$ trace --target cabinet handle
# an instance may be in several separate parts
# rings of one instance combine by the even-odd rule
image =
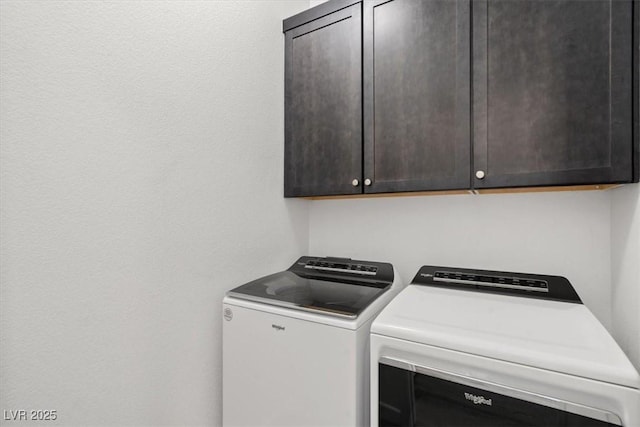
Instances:
[[[368,178],[364,180],[364,185],[366,186],[370,186],[372,184],[372,180]]]
[[[359,180],[357,179],[353,179],[351,183],[353,184],[351,185],[355,187],[359,185]]]
[[[485,172],[481,170],[477,170],[475,175],[477,179],[483,179],[485,176]]]

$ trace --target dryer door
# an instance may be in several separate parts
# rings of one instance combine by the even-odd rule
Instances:
[[[618,426],[622,425],[618,416],[607,412],[512,388],[426,367],[411,365],[406,362],[382,357],[379,366],[379,414],[379,426],[461,427],[474,426],[480,427],[507,426],[519,427],[524,426],[578,426],[591,427]]]

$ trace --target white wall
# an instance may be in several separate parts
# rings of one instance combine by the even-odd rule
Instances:
[[[1,196],[0,410],[56,409],[60,425],[215,425],[221,423],[221,301],[224,291],[251,279],[285,267],[307,249],[307,202],[282,199],[283,83],[283,52],[282,19],[308,7],[308,1],[238,2],[0,2]]]
[[[572,282],[585,303],[607,328],[611,328],[610,243],[610,193],[601,191],[575,192],[382,198],[359,200],[313,201],[310,210],[310,254],[341,256],[392,262],[399,270],[401,276],[407,284],[422,265],[438,265],[548,274],[565,276]]]
[[[622,187],[614,190],[612,198],[611,230],[612,262],[612,313],[613,335],[640,372],[640,184],[635,184]]]

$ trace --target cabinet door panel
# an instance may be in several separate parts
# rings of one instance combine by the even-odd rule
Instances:
[[[372,180],[371,186],[365,186],[365,193],[469,188],[470,134],[470,6],[468,1],[432,0],[379,0],[364,2],[364,141],[365,177]]]
[[[285,32],[285,196],[312,196],[361,193],[361,185],[352,186],[354,178],[361,182],[362,147],[361,102],[361,5],[357,4]]]
[[[632,177],[632,85],[632,3],[622,0],[520,0],[474,1],[473,11],[474,93],[474,170],[484,172],[483,179],[474,178],[475,188],[548,185],[565,185],[630,181]]]

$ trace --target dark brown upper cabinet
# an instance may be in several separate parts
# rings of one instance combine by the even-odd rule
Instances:
[[[369,193],[470,188],[470,2],[466,0],[441,0],[435,1],[413,0],[371,0],[363,2],[364,42],[363,58],[364,98],[364,192]]]
[[[285,38],[285,197],[353,194],[362,192],[362,62],[361,33],[362,29],[361,4],[357,3],[352,5],[343,1],[339,10],[304,23],[306,14],[297,15],[284,22]],[[332,5],[322,5],[319,10]]]
[[[631,1],[609,0],[570,1],[564,0],[491,0],[473,2],[473,128],[474,142],[473,187],[480,188],[591,184],[631,182],[634,178],[634,153],[632,105],[633,45],[633,6]]]
[[[285,196],[316,196],[419,191],[627,183],[638,181],[640,119],[639,40],[640,1],[616,0],[332,0],[285,20]]]

